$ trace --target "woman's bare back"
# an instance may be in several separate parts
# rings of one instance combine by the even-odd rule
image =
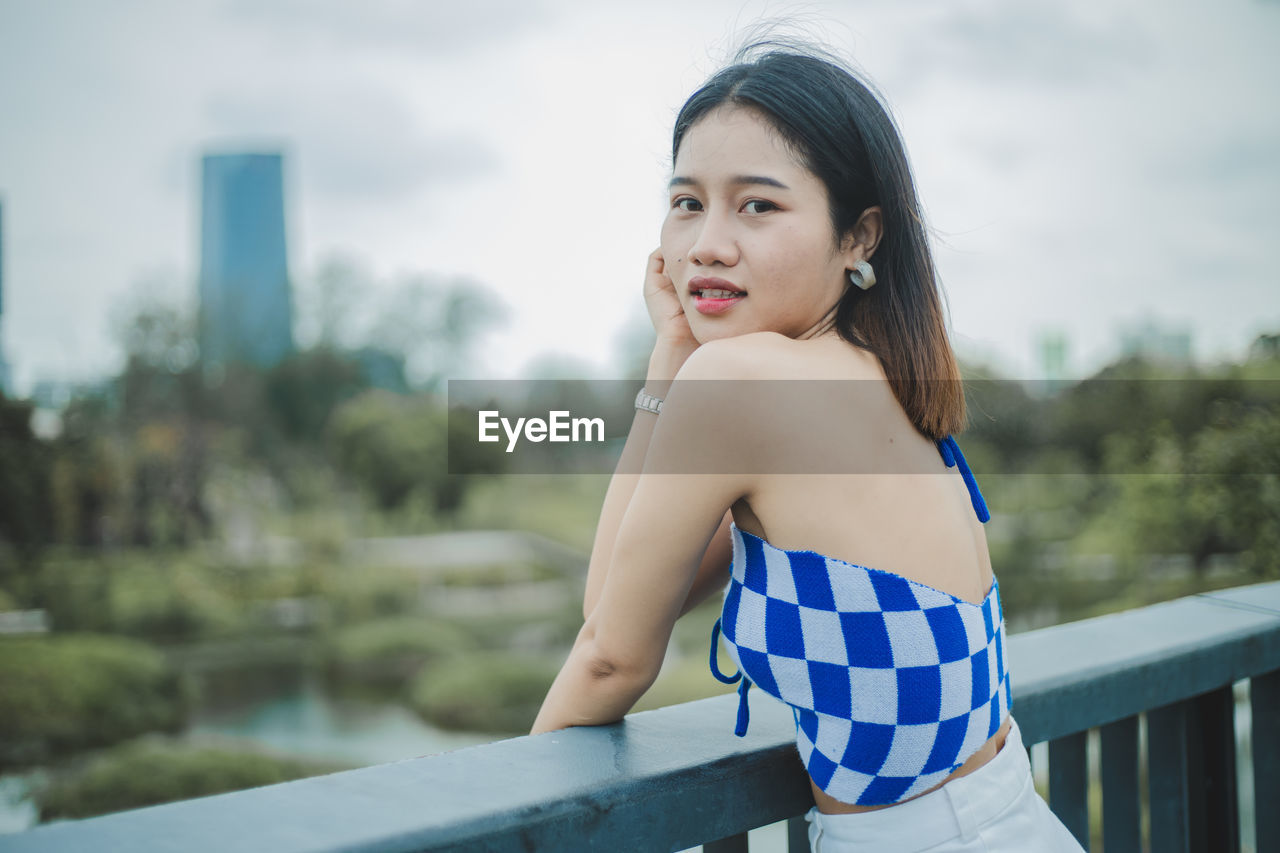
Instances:
[[[871,473],[815,473],[812,466],[802,466],[804,473],[759,473],[752,493],[732,505],[734,524],[780,548],[810,550],[860,565],[890,571],[980,605],[992,583],[992,571],[983,525],[977,518],[960,473],[945,465],[934,442],[916,431],[897,402],[875,357],[832,335],[813,340],[791,340],[778,334],[751,335],[769,374],[763,378],[778,380],[841,380],[831,392],[809,391],[787,395],[787,438],[802,448],[797,459],[830,459],[830,470]]]
[[[916,431],[895,399],[877,359],[836,337],[799,341],[776,335],[754,335],[771,380],[854,380],[835,385],[836,394],[803,393],[789,396],[795,441],[808,443],[806,450],[833,460],[833,468],[851,471],[874,469],[877,473],[761,473],[752,494],[732,506],[734,524],[779,548],[808,550],[864,566],[890,571],[980,605],[992,584],[993,575],[985,534],[959,472],[944,465],[935,443]],[[998,731],[939,786],[983,767],[1002,749],[1010,724],[1006,719]],[[857,806],[834,799],[810,779],[816,806],[823,813],[853,813],[893,806]],[[815,428],[818,419],[838,429]],[[804,411],[804,400],[812,400],[813,410]]]

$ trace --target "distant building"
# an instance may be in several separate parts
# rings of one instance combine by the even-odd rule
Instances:
[[[3,306],[4,272],[4,232],[3,199],[0,199],[0,393],[7,395],[10,393],[10,383],[9,368],[5,358],[4,337],[4,310]]]
[[[1067,335],[1060,330],[1052,329],[1040,332],[1037,339],[1037,345],[1040,371],[1043,379],[1052,381],[1064,379],[1067,375],[1069,351]]]
[[[270,153],[206,154],[202,166],[202,195],[199,342],[204,369],[238,362],[263,367],[274,366],[293,352],[292,307],[286,250],[282,155]]]
[[[1192,341],[1191,332],[1185,328],[1171,328],[1148,318],[1120,330],[1121,356],[1126,358],[1135,356],[1154,362],[1177,365],[1189,364],[1192,360]]]

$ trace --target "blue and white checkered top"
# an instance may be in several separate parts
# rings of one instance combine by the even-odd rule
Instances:
[[[888,571],[864,567],[810,551],[782,549],[732,524],[733,561],[722,614],[713,629],[710,668],[718,679],[732,684],[741,677],[737,735],[745,735],[748,721],[747,689],[752,683],[794,708],[798,752],[815,783],[835,799],[858,806],[897,803],[936,786],[995,734],[1010,710],[1011,698],[999,588],[995,580],[980,606]],[[990,517],[958,447],[950,436],[937,443],[949,467],[958,463],[981,521]],[[733,677],[722,676],[716,665],[716,640],[722,626],[727,649],[740,671]]]

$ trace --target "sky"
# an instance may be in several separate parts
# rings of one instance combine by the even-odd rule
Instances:
[[[207,151],[284,150],[290,270],[299,289],[336,258],[367,270],[357,305],[383,305],[397,282],[415,275],[477,282],[506,304],[505,320],[485,336],[465,378],[518,378],[556,360],[590,376],[620,376],[621,342],[645,329],[642,274],[665,212],[671,124],[681,103],[726,57],[745,27],[765,16],[796,20],[851,58],[881,90],[902,131],[931,229],[954,342],[962,358],[988,362],[1010,376],[1039,376],[1036,341],[1048,331],[1067,335],[1069,375],[1085,375],[1116,355],[1122,330],[1145,321],[1191,332],[1199,361],[1239,358],[1257,333],[1280,331],[1274,235],[1280,234],[1280,112],[1273,91],[1280,76],[1280,4],[1274,0],[1124,1],[1084,4],[1019,0],[782,3],[656,0],[625,5],[574,0],[470,0],[456,3],[331,0],[0,0],[0,197],[4,210],[3,350],[20,391],[39,380],[91,380],[117,371],[122,359],[114,328],[139,291],[190,304],[199,263],[199,159]]]

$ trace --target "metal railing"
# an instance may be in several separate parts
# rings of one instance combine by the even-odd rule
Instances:
[[[787,819],[790,850],[808,850],[803,814],[812,804],[808,780],[794,747],[794,721],[787,707],[760,694],[752,696],[752,727],[744,739],[732,734],[737,696],[729,695],[631,715],[617,725],[576,728],[239,792],[43,827],[0,839],[1,851],[375,851],[679,850],[700,844],[717,853],[747,850],[747,830]],[[1009,637],[1015,713],[1027,745],[1048,741],[1051,808],[1088,848],[1089,814],[1087,730],[1100,728],[1101,828],[1106,851],[1239,851],[1240,845],[1232,684],[1249,679],[1256,851],[1280,851],[1280,606],[1280,582],[1218,591]],[[1147,794],[1141,794],[1140,719],[1145,719]],[[1144,800],[1150,836],[1142,839]]]

